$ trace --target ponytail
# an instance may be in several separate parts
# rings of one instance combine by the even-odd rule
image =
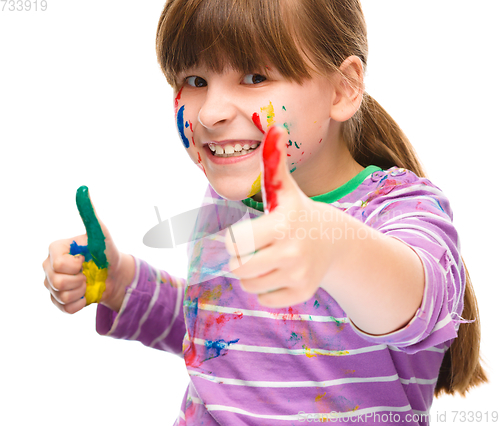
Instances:
[[[395,166],[413,171],[419,177],[425,177],[425,173],[409,140],[389,114],[372,97],[365,93],[361,107],[354,117],[344,124],[343,131],[344,138],[354,159],[363,166],[376,165],[385,170],[391,167]],[[488,381],[487,377],[480,363],[480,323],[477,302],[468,271],[462,259],[466,275],[466,279],[462,317],[472,321],[460,324],[457,336],[450,347],[445,353],[434,392],[435,397],[446,393],[452,395],[457,392],[463,396],[472,388]]]

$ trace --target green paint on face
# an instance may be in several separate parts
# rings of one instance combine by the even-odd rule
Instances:
[[[88,238],[88,248],[95,263],[99,268],[107,268],[108,264],[105,252],[105,237],[99,224],[89,197],[88,187],[82,186],[77,190],[76,197],[76,201],[79,212],[86,229],[86,231]]]
[[[296,149],[300,149],[300,148],[297,143],[296,141],[294,142],[296,147],[298,148]]]
[[[293,167],[290,171],[290,173],[293,173],[296,169],[296,167]]]
[[[284,126],[287,131],[289,135],[290,133],[290,131],[288,123],[284,122],[286,123],[283,123],[283,128]]]

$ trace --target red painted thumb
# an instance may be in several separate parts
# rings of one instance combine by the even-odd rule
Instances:
[[[288,134],[285,128],[281,126],[275,125],[268,129],[264,137],[263,142],[261,161],[261,167],[263,179],[263,196],[265,212],[270,213],[277,207],[285,193],[291,190],[298,189],[288,169],[286,148],[288,140]]]

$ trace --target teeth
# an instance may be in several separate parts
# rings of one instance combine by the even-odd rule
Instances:
[[[247,143],[242,146],[242,145],[238,143],[233,146],[231,145],[226,145],[224,148],[220,145],[212,143],[208,144],[210,150],[212,151],[214,155],[225,157],[232,156],[237,156],[244,155],[248,153],[259,146],[259,143],[253,143],[251,146]]]

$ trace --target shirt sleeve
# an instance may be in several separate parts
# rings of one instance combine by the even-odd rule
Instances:
[[[369,341],[376,343],[386,343],[408,353],[413,353],[445,343],[448,347],[456,336],[460,323],[466,321],[461,318],[465,285],[465,271],[460,252],[459,236],[452,222],[453,215],[448,200],[439,188],[430,183],[427,179],[419,178],[409,171],[404,179],[387,179],[378,186],[377,190],[381,196],[371,201],[371,210],[364,212],[365,223],[385,234],[401,241],[412,249],[419,257],[424,268],[425,284],[422,303],[415,315],[404,328],[382,336],[369,335],[354,327],[355,331]]]
[[[182,311],[185,284],[185,280],[173,277],[163,271],[157,270],[142,260],[136,259],[136,272],[132,283],[127,287],[125,297],[121,308],[118,313],[101,304],[97,306],[96,329],[99,334],[119,339],[136,340],[149,347],[174,353],[178,355],[182,354],[182,341],[186,330]]]

